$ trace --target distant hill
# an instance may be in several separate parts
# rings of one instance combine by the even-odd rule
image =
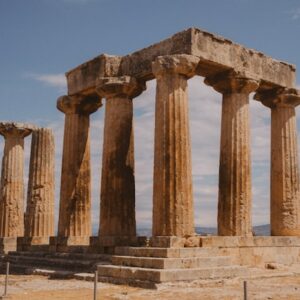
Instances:
[[[254,226],[254,229],[255,235],[260,236],[269,236],[270,234],[270,224],[265,224],[267,225]]]
[[[270,226],[271,225],[268,224],[264,225],[254,226],[253,228],[256,236],[269,236],[270,234]],[[196,233],[202,235],[208,235],[206,234],[212,235],[216,235],[217,233],[217,228],[213,227],[196,227]],[[146,236],[150,237],[151,235],[151,228],[146,227],[144,228],[138,228],[137,231],[138,235],[141,236]],[[98,228],[94,228],[93,233],[95,237],[98,233]]]
[[[268,224],[264,225],[254,226],[253,229],[256,236],[269,236],[270,234],[270,226],[271,225]],[[201,234],[205,234],[216,235],[217,233],[217,228],[211,227],[196,227],[196,232],[201,235]]]
[[[269,236],[270,234],[270,226],[271,225],[268,224],[264,225],[254,226],[253,229],[255,233],[256,236]],[[196,227],[196,233],[202,235],[216,235],[217,233],[217,228],[213,227]],[[139,236],[146,236],[150,237],[151,235],[151,228],[138,228],[137,231]]]

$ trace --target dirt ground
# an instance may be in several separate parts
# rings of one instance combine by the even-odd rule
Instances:
[[[114,285],[103,283],[98,283],[97,299],[106,300],[121,300],[126,299],[141,300],[180,299],[194,300],[201,299],[209,300],[214,299],[222,300],[243,299],[243,281],[240,279],[228,279],[226,280],[203,280],[186,283],[166,284],[161,285],[157,290],[150,290],[118,285]],[[11,275],[9,279],[9,297],[6,299],[15,300],[66,300],[70,299],[79,300],[93,300],[93,282],[89,282],[77,280],[54,280],[41,276],[21,276]],[[300,276],[289,276],[272,278],[254,279],[247,280],[248,286],[248,300],[259,299],[263,300],[267,299],[294,300],[300,300]],[[2,295],[4,280],[4,276],[0,276],[0,292]]]

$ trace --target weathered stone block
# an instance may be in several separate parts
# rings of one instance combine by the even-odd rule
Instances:
[[[84,253],[88,252],[89,248],[90,238],[88,237],[73,237],[75,236],[69,237],[61,237],[57,236],[59,237],[52,237],[50,238],[50,242],[49,251],[52,252],[61,252],[74,253],[72,252]]]
[[[1,237],[0,240],[0,253],[2,253],[6,254],[11,251],[16,251],[17,249],[17,238],[13,237]]]
[[[138,238],[135,236],[99,236],[98,239],[98,246],[103,247],[107,247],[126,246],[137,246],[138,244]]]
[[[155,236],[157,237],[153,237],[150,239],[150,243],[151,247],[166,248],[179,248],[184,247],[184,246],[186,239],[182,237],[170,236]]]
[[[193,237],[189,237],[185,239],[184,247],[199,247],[200,245],[200,237],[198,236],[191,236]]]

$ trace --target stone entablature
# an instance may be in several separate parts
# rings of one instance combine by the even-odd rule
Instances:
[[[116,56],[104,54],[100,55],[95,58],[84,63],[66,73],[68,84],[68,94],[71,95],[79,93],[91,94],[95,94],[96,82],[99,77],[131,76],[143,81],[153,79],[152,63],[157,56],[161,56],[177,54],[184,54],[196,56],[201,59],[197,74],[205,77],[210,76],[232,69],[239,71],[246,72],[248,77],[260,80],[259,91],[275,87],[293,87],[295,83],[295,66],[287,63],[276,60],[262,53],[252,49],[249,49],[224,38],[196,28],[191,28],[176,34],[165,40],[125,56]]]

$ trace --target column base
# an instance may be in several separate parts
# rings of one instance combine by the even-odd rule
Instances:
[[[52,235],[49,239],[49,252],[53,253],[56,252],[57,244],[57,237],[53,236]]]
[[[285,228],[287,229],[271,229],[271,236],[300,236],[300,229],[289,229]]]
[[[125,246],[136,246],[138,238],[135,236],[99,236],[98,239],[98,245],[101,247],[106,247]]]
[[[0,253],[5,254],[6,254],[11,251],[17,251],[17,237],[1,237],[0,240]]]
[[[17,242],[17,250],[19,251],[23,251],[42,252],[49,252],[50,242],[50,237],[18,237]]]
[[[193,247],[199,247],[200,245],[200,236],[198,235],[195,235],[191,236],[184,237],[170,236],[155,236],[150,238],[150,246],[152,247],[167,248],[172,248]]]
[[[87,250],[90,244],[90,237],[88,236],[80,237],[82,236],[62,237],[58,237],[51,237],[50,240],[50,248],[53,253],[53,250],[59,252],[74,252],[83,253],[87,252]]]
[[[127,246],[135,247],[142,246],[147,246],[148,242],[148,238],[143,236],[138,236],[140,237],[134,236],[101,236],[97,237],[92,237],[91,244],[93,250],[99,253],[114,254],[114,251],[116,247]]]

